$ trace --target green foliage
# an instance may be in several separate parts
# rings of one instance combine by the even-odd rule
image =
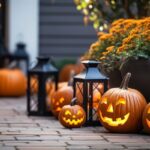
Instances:
[[[85,16],[84,22],[87,24],[88,20],[89,21],[93,22],[93,27],[98,31],[107,31],[110,23],[115,20],[121,18],[142,18],[148,16],[150,16],[150,0],[74,0],[75,3],[77,7],[77,10],[81,11]]]
[[[102,67],[108,72],[109,72],[115,69],[120,69],[126,60],[132,58],[137,59],[143,57],[141,58],[149,59],[150,57],[150,17],[146,17],[148,18],[140,19],[121,19],[117,20],[111,24],[111,28],[110,28],[108,33],[105,33],[99,32],[99,36],[97,41],[91,45],[90,49],[89,50],[84,57],[86,59],[92,59],[99,60],[101,64]]]
[[[56,67],[57,67],[60,71],[62,67],[63,68],[66,64],[76,64],[76,59],[62,59],[54,62]]]

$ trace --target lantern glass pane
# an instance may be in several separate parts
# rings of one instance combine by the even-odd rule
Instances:
[[[83,102],[83,83],[81,82],[76,82],[76,88],[75,86],[76,90],[76,93],[75,94],[78,101],[78,102],[82,104]]]
[[[93,88],[92,92],[91,96],[92,94],[92,103],[93,101],[92,106],[92,120],[97,121],[95,120],[99,120],[98,119],[97,111],[99,103],[101,99],[101,97],[103,93],[103,85],[104,87],[103,83],[95,82],[92,84],[92,90]],[[90,104],[90,99],[89,102]]]
[[[46,91],[46,94],[47,96],[50,95],[55,85],[51,78],[47,78],[46,81],[46,89],[45,87]]]
[[[38,88],[39,90],[38,76],[35,75],[31,77],[30,80],[30,107],[31,111],[37,111],[38,109]]]
[[[104,89],[103,91],[104,84],[99,82],[89,82],[91,81],[87,82],[83,84],[83,82],[76,82],[76,86],[75,84],[76,90],[76,94],[75,94],[77,98],[78,102],[80,102],[85,110],[86,111],[87,119],[87,120],[92,121],[98,121],[97,109],[98,109],[99,102],[103,93]],[[86,88],[87,89],[83,88],[86,83]]]
[[[56,86],[55,82],[54,82],[52,77],[48,77],[46,80],[45,86],[46,94],[46,104],[47,108],[46,106],[47,111],[50,111],[50,102],[51,98],[50,100],[51,96],[51,95],[55,90]]]

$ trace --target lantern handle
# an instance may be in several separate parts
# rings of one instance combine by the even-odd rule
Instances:
[[[69,105],[73,106],[77,104],[77,98],[75,97],[71,100],[71,104]]]

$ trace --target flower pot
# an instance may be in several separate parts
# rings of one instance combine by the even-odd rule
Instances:
[[[148,103],[149,101],[150,103],[150,59],[145,59],[141,58],[137,60],[133,59],[128,60],[123,66],[121,70],[121,72],[122,78],[127,72],[131,72],[132,75],[129,83],[129,87],[134,88],[140,91],[145,97]]]
[[[105,74],[109,79],[109,88],[120,87],[122,80],[122,78],[120,70],[116,69],[112,70],[113,71],[108,72],[103,68],[101,66],[101,69],[104,75]]]
[[[121,72],[118,70],[116,69],[114,70],[109,73],[107,73],[107,75],[109,78],[109,88],[120,87],[122,79]]]

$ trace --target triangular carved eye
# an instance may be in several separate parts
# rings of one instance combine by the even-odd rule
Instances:
[[[101,104],[107,104],[107,98],[105,96],[103,99],[102,97]]]
[[[65,115],[71,115],[71,113],[68,109],[65,113]]]
[[[64,102],[64,98],[62,97],[59,99],[60,103],[63,103]]]
[[[77,115],[82,115],[82,111],[80,110],[78,110]]]
[[[114,112],[112,104],[109,104],[108,109],[107,107],[107,112],[113,113]]]
[[[116,105],[122,104],[125,105],[126,104],[126,100],[123,98],[119,98],[117,102],[116,101]]]
[[[149,107],[147,113],[150,114],[150,109]]]

